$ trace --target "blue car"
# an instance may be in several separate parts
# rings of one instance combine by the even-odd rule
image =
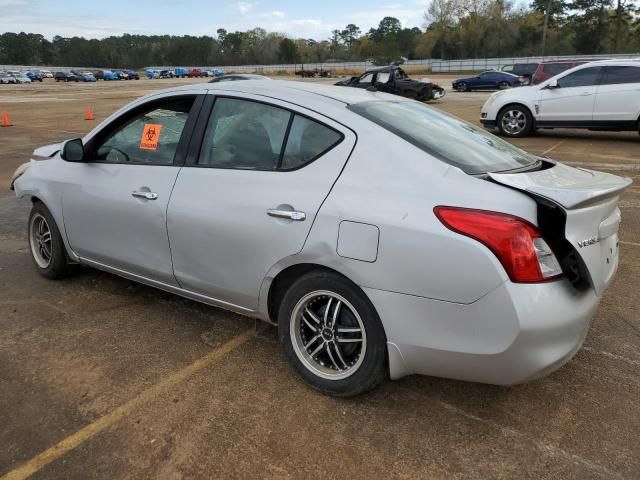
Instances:
[[[523,78],[506,72],[492,71],[487,71],[475,76],[457,79],[451,83],[454,89],[462,92],[476,90],[497,90],[520,86],[524,83]]]
[[[39,71],[28,71],[24,74],[29,78],[30,78],[32,82],[38,81],[41,82],[43,78]]]
[[[116,72],[108,70],[103,71],[103,80],[107,81],[114,80],[119,80],[120,78],[119,74]]]

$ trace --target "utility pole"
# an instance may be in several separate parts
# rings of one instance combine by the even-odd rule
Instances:
[[[541,56],[543,56],[544,58],[545,52],[546,40],[548,24],[552,0],[548,0],[547,2],[547,6],[545,12],[544,22],[543,27],[542,41]]]

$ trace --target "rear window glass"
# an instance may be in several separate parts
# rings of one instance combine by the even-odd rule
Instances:
[[[350,109],[395,134],[426,152],[447,163],[458,167],[468,174],[478,174],[518,169],[534,165],[538,160],[520,149],[480,128],[441,111],[416,102],[373,101],[350,105]]]
[[[547,64],[543,66],[543,70],[547,73],[555,75],[563,72],[568,69],[572,67],[572,64],[568,63],[558,63],[556,64]]]

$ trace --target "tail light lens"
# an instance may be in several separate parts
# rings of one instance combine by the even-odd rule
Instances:
[[[446,227],[455,232],[472,238],[482,243],[494,253],[503,266],[512,281],[522,283],[529,283],[545,281],[556,277],[562,274],[561,268],[553,252],[541,236],[537,228],[525,220],[515,216],[502,213],[481,210],[452,207],[439,206],[434,208],[434,212],[437,217]]]

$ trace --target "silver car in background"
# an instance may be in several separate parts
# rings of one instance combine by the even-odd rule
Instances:
[[[293,368],[315,389],[335,395],[355,395],[373,387],[389,375],[393,380],[414,373],[496,384],[516,384],[545,375],[568,361],[582,345],[595,311],[618,266],[619,195],[632,182],[626,178],[565,165],[531,155],[477,127],[415,101],[376,92],[279,81],[252,81],[194,85],[157,92],[131,103],[104,121],[85,137],[35,149],[33,160],[14,174],[15,194],[34,201],[28,224],[30,250],[39,273],[51,279],[68,275],[74,263],[94,267],[192,299],[278,324],[280,341]]]

